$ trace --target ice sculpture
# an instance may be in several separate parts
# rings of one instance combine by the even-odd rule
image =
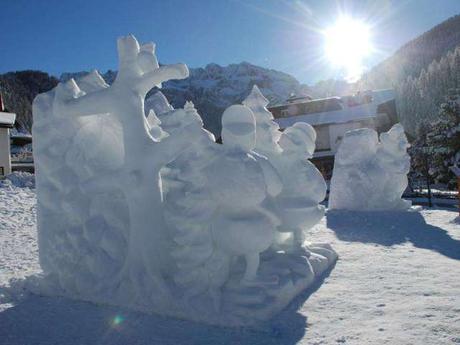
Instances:
[[[269,161],[273,164],[282,180],[282,191],[275,200],[282,223],[278,229],[282,234],[277,239],[284,249],[298,250],[305,242],[305,232],[319,222],[324,215],[325,209],[320,203],[326,196],[326,184],[321,174],[317,169],[308,159],[312,157],[315,149],[316,131],[307,123],[298,123],[281,133],[278,125],[273,119],[273,115],[266,108],[269,102],[262,94],[255,84],[250,94],[242,103],[247,106],[253,111],[256,119],[257,135],[255,151],[267,157]]]
[[[37,97],[33,102],[34,122],[34,151],[37,179],[39,255],[45,278],[41,287],[43,293],[55,294],[222,325],[244,325],[267,319],[283,308],[301,291],[335,261],[335,255],[328,245],[318,245],[307,254],[293,255],[285,251],[272,251],[283,215],[277,196],[282,195],[284,178],[269,160],[253,151],[255,143],[255,120],[251,109],[241,105],[231,106],[223,115],[223,145],[215,144],[213,135],[204,129],[202,120],[192,103],[188,101],[182,110],[168,107],[160,115],[151,110],[145,117],[144,99],[149,90],[167,80],[188,77],[187,66],[180,64],[158,66],[153,43],[140,45],[132,35],[118,39],[119,71],[113,85],[107,85],[96,70],[77,82],[72,79]]]
[[[376,131],[368,128],[363,128],[347,132],[343,138],[335,158],[329,201],[329,209],[368,210],[404,210],[409,208],[411,203],[400,198],[408,184],[407,177],[410,166],[410,158],[407,153],[408,143],[403,127],[399,124],[395,124],[389,131],[380,135],[380,142]]]

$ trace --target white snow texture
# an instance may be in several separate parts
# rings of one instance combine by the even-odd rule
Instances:
[[[380,134],[380,142],[376,130],[365,128],[358,129],[347,132],[344,136],[335,157],[334,167],[331,182],[329,201],[329,209],[368,210],[406,210],[410,208],[411,202],[400,198],[408,185],[407,174],[410,168],[410,157],[407,152],[409,145],[401,124],[395,124],[389,131]]]
[[[306,231],[322,218],[325,209],[317,204],[324,199],[326,187],[321,175],[308,160],[314,150],[315,132],[308,124],[297,124],[280,135],[276,124],[265,107],[267,102],[256,87],[243,105],[230,106],[223,114],[223,145],[215,144],[213,135],[204,129],[202,119],[190,101],[181,109],[173,109],[162,94],[145,117],[144,97],[152,87],[168,80],[187,78],[189,69],[183,64],[158,66],[153,42],[142,45],[131,35],[118,39],[119,72],[113,84],[108,87],[96,70],[76,83],[73,79],[34,99],[34,149],[37,181],[39,258],[45,275],[41,288],[42,293],[53,294],[222,325],[245,325],[268,319],[279,311],[334,263],[336,255],[328,244],[303,245]]]

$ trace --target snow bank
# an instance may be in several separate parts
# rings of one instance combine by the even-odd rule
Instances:
[[[4,180],[0,180],[0,187],[4,187],[13,186],[23,188],[27,187],[30,188],[35,188],[35,175],[27,172],[14,172],[6,176]]]

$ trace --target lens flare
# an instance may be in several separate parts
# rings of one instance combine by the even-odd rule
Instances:
[[[112,323],[112,325],[115,327],[120,325],[124,320],[124,317],[121,315],[117,315],[113,318]]]

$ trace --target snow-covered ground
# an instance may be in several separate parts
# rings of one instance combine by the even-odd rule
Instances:
[[[39,272],[35,222],[35,194],[34,189],[12,187],[0,188],[0,344],[16,345],[22,344],[220,344],[460,344],[460,223],[456,212],[438,209],[403,213],[369,213],[331,212],[310,232],[313,240],[330,242],[340,255],[339,261],[320,286],[316,286],[302,295],[277,317],[258,330],[218,328],[177,320],[60,298],[42,297],[26,293],[21,278]],[[8,285],[11,278],[20,280]]]

